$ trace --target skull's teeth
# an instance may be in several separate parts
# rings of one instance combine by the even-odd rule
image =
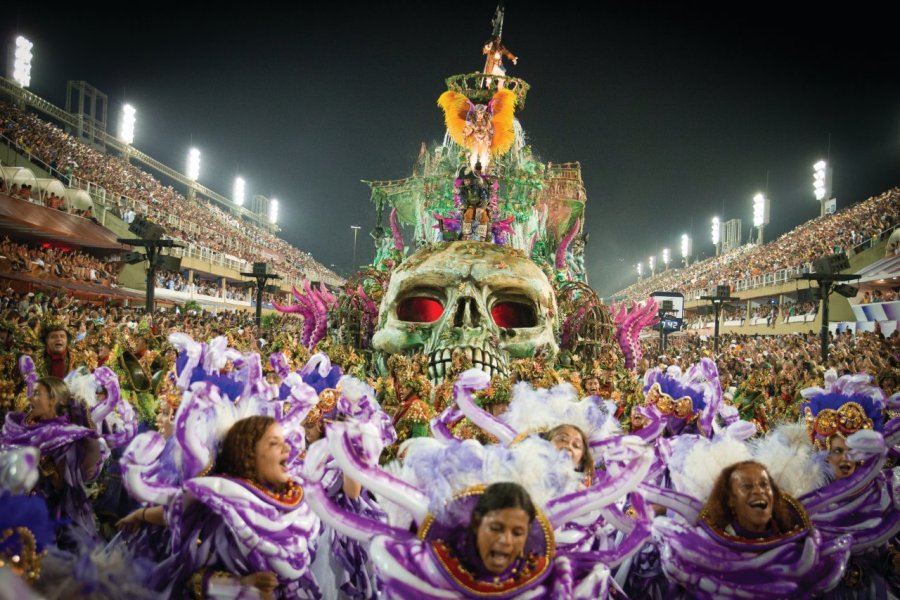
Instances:
[[[438,350],[431,354],[428,370],[428,376],[434,385],[441,383],[445,378],[451,367],[453,351],[457,349],[462,350],[474,367],[486,373],[491,377],[496,374],[505,374],[502,361],[486,347],[478,347],[471,346],[451,349]]]

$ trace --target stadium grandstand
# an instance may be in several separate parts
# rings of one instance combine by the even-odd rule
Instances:
[[[859,331],[880,332],[889,337],[898,327],[900,304],[897,291],[900,286],[900,232],[896,229],[900,216],[900,188],[894,188],[841,210],[807,221],[777,239],[762,245],[749,244],[678,269],[660,270],[613,295],[613,299],[640,301],[659,291],[678,292],[684,295],[684,318],[688,332],[707,335],[713,331],[712,305],[701,297],[715,295],[719,286],[727,286],[733,299],[723,310],[720,326],[725,334],[778,334],[807,332],[821,328],[818,288],[799,277],[813,272],[814,260],[846,252],[851,266],[842,272],[859,275],[841,290],[845,293],[831,295],[829,327],[833,331]]]
[[[18,291],[50,286],[86,297],[94,295],[139,300],[145,296],[145,263],[132,253],[142,250],[121,244],[116,240],[135,237],[128,226],[143,219],[163,227],[163,237],[183,247],[166,249],[171,269],[157,272],[155,295],[159,303],[172,304],[193,300],[209,308],[251,308],[254,290],[241,273],[251,271],[253,263],[269,263],[280,276],[277,293],[272,287],[264,297],[264,305],[274,300],[290,305],[291,287],[301,288],[303,280],[333,288],[344,281],[305,252],[278,238],[278,226],[269,218],[269,199],[256,197],[250,211],[97,128],[93,118],[59,108],[4,78],[0,78],[0,233],[3,237],[0,277]]]

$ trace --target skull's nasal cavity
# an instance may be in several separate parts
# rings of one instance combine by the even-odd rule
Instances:
[[[456,311],[454,317],[454,327],[467,327],[472,328],[481,326],[482,316],[473,298],[460,298],[457,303]]]

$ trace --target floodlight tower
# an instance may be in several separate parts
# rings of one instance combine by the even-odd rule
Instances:
[[[664,248],[662,251],[662,260],[664,264],[664,271],[668,271],[670,260],[670,253],[668,248]]]
[[[134,134],[136,109],[131,105],[127,103],[122,106],[122,112],[120,116],[118,139],[125,144],[123,159],[127,162],[129,161],[130,148],[134,141]]]
[[[188,178],[192,183],[197,181],[199,179],[200,169],[200,151],[196,148],[191,148],[188,153],[187,162],[186,174]],[[194,186],[190,185],[188,192],[189,199],[193,199],[196,194],[196,190]]]
[[[691,238],[686,233],[681,235],[681,254],[685,267],[689,266],[692,247]]]
[[[820,216],[826,215],[826,206],[832,198],[831,197],[832,172],[830,167],[825,160],[819,160],[813,166],[813,181],[814,197],[821,203]]]
[[[721,224],[718,216],[714,216],[712,219],[711,234],[712,242],[715,248],[716,256],[720,255],[721,247],[720,243],[721,233]]]
[[[654,256],[650,256],[648,260],[649,268],[651,272],[651,277],[655,277],[655,258]]]
[[[22,36],[18,36],[15,41],[15,46],[13,62],[13,79],[21,87],[26,89],[30,84],[33,43]]]
[[[640,282],[642,279],[642,263],[638,262],[640,263],[637,263],[636,268],[639,280]]]
[[[276,198],[271,198],[269,206],[269,222],[273,225],[277,224],[279,215],[279,202]]]
[[[236,177],[234,183],[233,199],[234,203],[238,206],[243,206],[245,198],[245,180],[241,177]]]
[[[764,228],[769,222],[769,214],[770,212],[769,201],[763,193],[757,193],[753,198],[753,225],[757,228],[758,236],[757,244],[762,245],[764,241]]]

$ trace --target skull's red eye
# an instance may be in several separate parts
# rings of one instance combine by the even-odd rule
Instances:
[[[494,321],[499,327],[506,328],[518,328],[533,327],[537,325],[537,321],[534,309],[529,305],[518,302],[507,301],[495,304],[491,310],[491,314]]]
[[[439,301],[428,297],[411,297],[400,302],[397,309],[397,318],[403,321],[418,322],[433,322],[439,319],[443,312],[443,307]]]

